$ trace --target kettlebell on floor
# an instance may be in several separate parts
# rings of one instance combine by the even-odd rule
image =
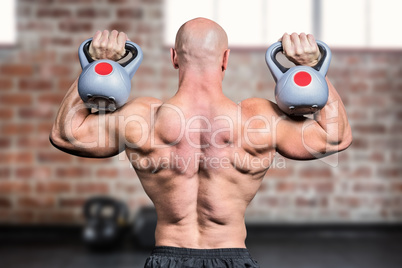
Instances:
[[[119,245],[122,241],[123,235],[128,226],[129,215],[129,211],[126,204],[113,198],[104,196],[96,196],[98,197],[93,197],[86,201],[83,211],[86,221],[86,223],[83,229],[82,238],[85,245],[91,249],[110,249]]]
[[[132,232],[133,244],[137,247],[141,249],[152,249],[155,245],[155,232],[157,224],[157,214],[154,206],[150,207],[145,207],[141,208],[134,218],[132,225]]]
[[[321,58],[315,67],[302,66],[297,66],[290,68],[286,68],[279,63],[276,58],[277,53],[283,51],[282,42],[277,42],[270,46],[266,52],[265,58],[267,64],[276,83],[275,92],[275,97],[279,108],[285,113],[289,115],[302,115],[315,113],[321,109],[326,105],[328,98],[328,86],[325,79],[331,60],[331,52],[328,46],[323,41],[316,41],[321,53]]]
[[[82,71],[78,81],[78,91],[81,98],[90,108],[95,108],[99,110],[110,111],[112,112],[124,105],[127,101],[131,90],[131,80],[141,63],[143,58],[143,54],[141,48],[136,44],[127,40],[125,45],[126,53],[124,59],[130,54],[130,58],[126,61],[121,63],[106,59],[98,60],[93,60],[89,52],[89,47],[92,41],[92,38],[86,40],[80,45],[78,53]]]

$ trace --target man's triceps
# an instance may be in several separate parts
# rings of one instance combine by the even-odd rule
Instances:
[[[304,119],[299,118],[297,122],[289,118],[285,118],[278,124],[277,148],[278,153],[288,158],[298,160],[309,160],[317,158],[317,152],[322,153],[325,149],[322,136],[323,134],[318,127],[318,124],[312,120],[303,117]]]

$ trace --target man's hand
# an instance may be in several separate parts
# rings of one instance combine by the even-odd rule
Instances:
[[[295,33],[291,35],[285,33],[279,41],[282,41],[282,43],[284,54],[289,60],[297,65],[314,66],[318,63],[320,52],[316,42],[313,36],[314,35],[302,33],[299,35]]]
[[[116,61],[120,60],[125,54],[125,43],[128,39],[127,35],[123,32],[119,32],[114,29],[109,35],[109,31],[105,30],[103,32],[97,31],[94,36],[89,48],[89,52],[91,56],[94,60],[107,59],[111,60]]]

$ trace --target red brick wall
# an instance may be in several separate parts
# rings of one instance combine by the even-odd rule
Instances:
[[[127,201],[133,211],[150,202],[144,193],[134,171],[130,167],[125,155],[103,160],[83,159],[67,155],[53,148],[48,141],[49,132],[59,104],[68,88],[81,71],[76,54],[79,44],[99,29],[126,31],[131,39],[141,45],[145,55],[143,62],[133,81],[133,96],[148,95],[163,98],[173,95],[177,86],[177,74],[169,62],[169,50],[163,46],[163,0],[40,0],[34,1],[18,0],[18,44],[11,48],[0,48],[0,223],[16,223],[74,224],[81,222],[81,206],[87,197],[98,194],[108,194]],[[328,159],[306,162],[299,162],[277,157],[273,169],[269,171],[258,194],[247,212],[249,221],[277,222],[402,222],[402,107],[402,50],[388,51],[364,50],[334,50],[329,76],[344,100],[354,133],[354,143],[348,150]],[[254,96],[272,99],[274,83],[264,61],[264,50],[236,50],[232,51],[224,87],[225,93],[235,101]]]

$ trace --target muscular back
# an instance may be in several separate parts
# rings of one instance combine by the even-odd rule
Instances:
[[[304,160],[314,159],[344,150],[352,143],[351,130],[342,101],[332,84],[326,79],[329,89],[328,102],[313,119],[303,117],[295,119],[286,116],[271,102],[261,99],[247,99],[238,106],[222,94],[222,82],[227,68],[230,51],[226,32],[215,22],[202,18],[197,18],[182,25],[177,33],[175,47],[170,50],[172,66],[179,71],[179,87],[176,95],[165,103],[153,98],[140,98],[132,101],[113,113],[92,113],[83,103],[77,91],[78,79],[71,86],[62,102],[50,135],[50,140],[55,147],[74,155],[86,157],[110,157],[118,154],[124,147],[147,193],[154,203],[158,214],[158,221],[156,233],[156,244],[161,245],[194,248],[244,247],[245,234],[244,215],[247,206],[256,193],[276,151],[285,157]],[[318,61],[319,51],[313,36],[295,33],[290,36],[286,34],[282,37],[283,50],[288,58],[296,64],[314,66]],[[94,59],[119,59],[124,53],[125,33],[98,31],[91,42],[90,53]]]
[[[245,237],[244,214],[247,206],[256,194],[264,175],[273,159],[274,149],[270,144],[270,132],[262,131],[268,127],[262,119],[250,117],[251,111],[246,102],[241,105],[237,105],[222,95],[222,99],[189,102],[177,95],[164,103],[156,103],[151,100],[146,101],[152,116],[147,118],[150,127],[147,141],[137,148],[127,148],[126,152],[139,177],[146,192],[154,203],[158,214],[158,222],[156,234],[156,245],[164,245],[194,248],[245,247],[244,243]],[[127,139],[132,141],[139,140],[139,137],[131,137],[128,131]]]

